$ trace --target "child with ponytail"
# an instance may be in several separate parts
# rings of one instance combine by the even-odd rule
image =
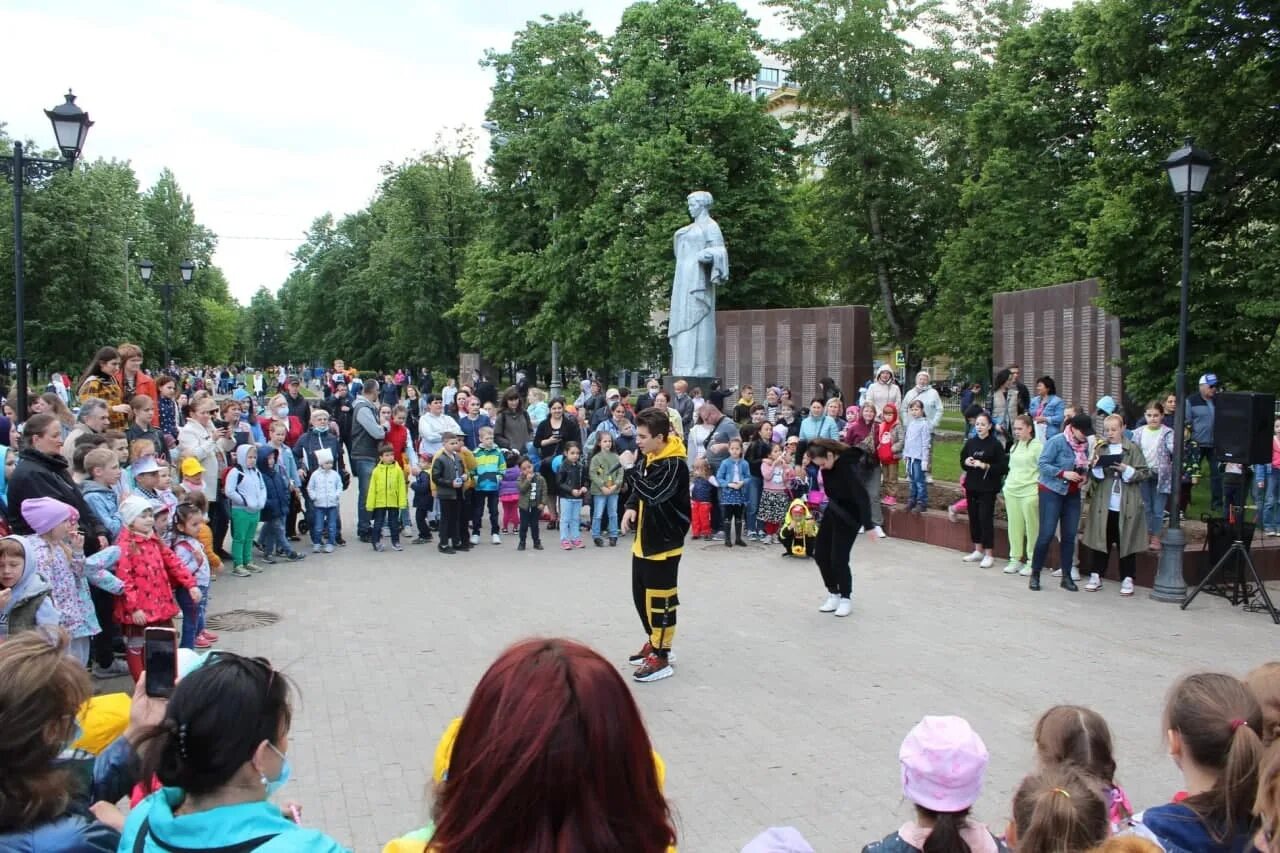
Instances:
[[[1280,853],[1280,745],[1272,744],[1265,754],[1261,764],[1258,782],[1258,791],[1255,801],[1253,812],[1260,825],[1254,841],[1255,848],[1262,853]]]
[[[915,805],[916,818],[882,840],[866,845],[862,853],[1006,853],[1008,849],[982,824],[970,819],[970,810],[980,795],[989,755],[983,741],[963,718],[952,716],[926,716],[908,734],[900,749],[903,796]]]
[[[1125,792],[1114,780],[1116,765],[1110,730],[1104,718],[1093,709],[1072,705],[1060,705],[1049,709],[1038,720],[1035,728],[1034,739],[1039,766],[1043,769],[1067,767],[1080,771],[1098,782],[1107,801],[1112,834],[1127,828],[1132,814],[1132,808]]]
[[[1013,822],[1007,834],[1007,841],[1019,853],[1083,853],[1108,839],[1110,831],[1106,801],[1097,779],[1069,765],[1048,768],[1025,778],[1015,793],[1013,804]]]
[[[1163,719],[1169,753],[1183,774],[1189,796],[1180,802],[1154,807],[1134,816],[1134,833],[1159,843],[1167,853],[1242,853],[1250,848],[1257,825],[1253,813],[1258,790],[1260,760],[1264,750],[1260,739],[1264,717],[1256,699],[1238,678],[1221,673],[1198,673],[1180,680],[1171,692]]]

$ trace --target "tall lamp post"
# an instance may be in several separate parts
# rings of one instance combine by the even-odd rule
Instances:
[[[185,260],[179,264],[181,279],[181,284],[166,282],[157,284],[163,294],[164,312],[164,355],[163,370],[167,371],[170,366],[170,335],[172,304],[172,294],[179,286],[188,284],[192,281],[195,265],[191,260]],[[140,277],[144,283],[150,283],[154,269],[154,264],[149,260],[144,260],[139,263]]]
[[[1188,319],[1188,304],[1193,203],[1203,192],[1213,161],[1210,154],[1193,146],[1192,139],[1188,136],[1185,146],[1172,153],[1162,165],[1169,177],[1174,194],[1182,201],[1182,259],[1176,388],[1177,407],[1174,418],[1173,455],[1174,474],[1170,499],[1170,522],[1162,538],[1162,547],[1157,573],[1150,596],[1154,600],[1180,604],[1185,599],[1187,592],[1183,571],[1185,536],[1182,528],[1179,508],[1182,486],[1182,464],[1185,426]]]
[[[71,169],[81,152],[88,130],[93,124],[88,115],[75,104],[75,97],[69,90],[63,103],[45,112],[52,124],[57,142],[63,156],[62,160],[26,157],[21,142],[14,140],[12,156],[0,157],[0,171],[12,181],[14,200],[13,209],[14,225],[15,341],[17,369],[17,383],[15,408],[19,421],[24,421],[27,415],[26,404],[28,394],[25,343],[25,291],[22,231],[22,210],[23,188],[26,181],[35,182],[49,178],[60,169]]]

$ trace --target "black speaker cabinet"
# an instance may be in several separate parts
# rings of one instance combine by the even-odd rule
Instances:
[[[1219,461],[1253,465],[1270,463],[1275,411],[1275,396],[1270,394],[1239,392],[1218,394],[1215,399],[1215,416],[1214,427],[1215,455]]]

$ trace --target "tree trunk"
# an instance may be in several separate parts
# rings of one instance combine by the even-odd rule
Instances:
[[[904,343],[903,330],[897,313],[893,287],[883,255],[884,247],[884,235],[877,201],[873,199],[868,204],[868,220],[875,256],[874,262],[876,279],[893,340],[899,343]],[[851,104],[849,111],[851,131],[856,136],[860,119],[859,109]],[[862,167],[866,186],[870,184],[870,174],[864,163]]]

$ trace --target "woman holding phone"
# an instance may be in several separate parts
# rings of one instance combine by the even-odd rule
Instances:
[[[202,665],[180,680],[169,698],[162,721],[144,734],[140,745],[145,779],[154,775],[163,787],[146,797],[130,812],[121,832],[119,850],[141,853],[162,853],[175,850],[286,850],[307,853],[336,853],[344,848],[322,832],[300,826],[301,812],[296,804],[274,805],[269,799],[290,779],[289,736],[292,715],[290,682],[266,660],[213,650]]]
[[[1136,569],[1136,554],[1147,548],[1145,512],[1140,483],[1153,475],[1142,449],[1124,436],[1125,426],[1122,416],[1114,414],[1104,420],[1104,437],[1096,442],[1088,463],[1089,473],[1086,495],[1090,500],[1082,537],[1083,544],[1091,553],[1092,564],[1090,578],[1084,587],[1086,591],[1099,591],[1108,565],[1110,548],[1115,547],[1120,557],[1121,595],[1130,597],[1134,592],[1134,577]]]

